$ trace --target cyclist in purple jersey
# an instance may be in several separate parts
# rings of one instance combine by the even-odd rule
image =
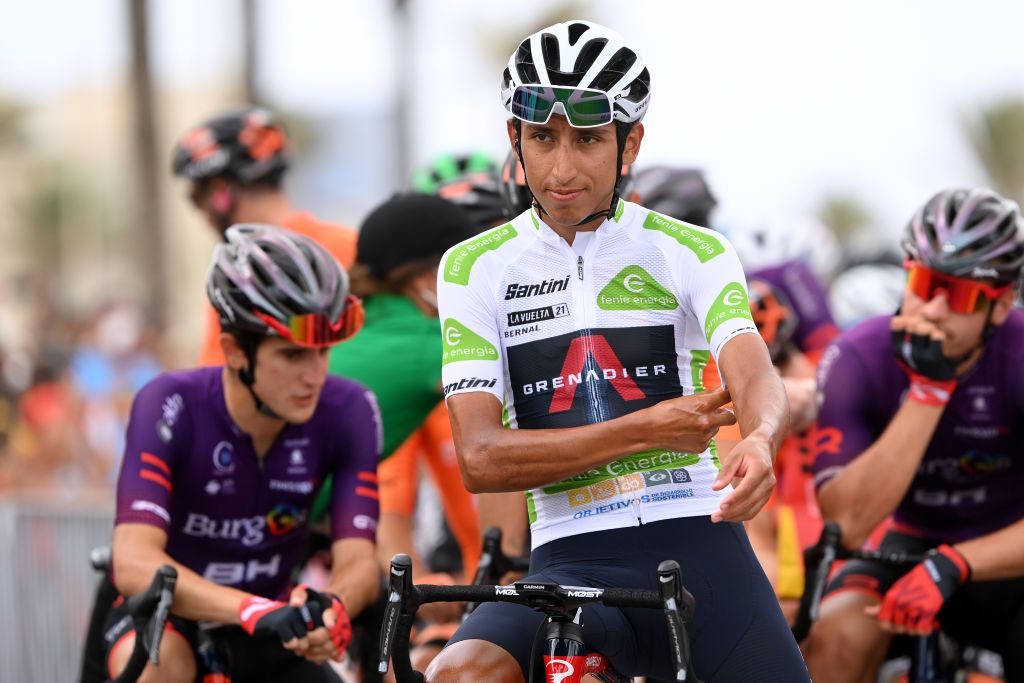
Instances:
[[[233,652],[233,681],[335,681],[325,661],[340,658],[351,635],[350,621],[375,599],[379,583],[374,544],[378,513],[376,469],[380,446],[380,423],[374,395],[358,383],[327,375],[328,347],[353,335],[361,325],[361,303],[348,294],[347,275],[325,250],[309,239],[271,226],[241,225],[226,231],[227,244],[217,246],[207,285],[209,297],[221,318],[226,366],[163,374],[143,388],[134,401],[118,488],[112,579],[124,596],[143,590],[159,564],[174,563],[179,573],[172,618],[158,668],[149,667],[142,680],[193,681],[203,665],[195,653],[196,621],[236,626],[224,636]],[[331,510],[333,567],[325,593],[290,584],[307,542],[309,512],[320,483],[332,473],[335,481]],[[126,664],[135,635],[116,607],[107,618],[107,663],[112,676]]]
[[[763,280],[782,292],[788,299],[796,313],[798,324],[793,340],[801,351],[812,352],[823,349],[837,336],[839,332],[830,310],[827,292],[819,279],[804,260],[794,259],[781,264],[748,272],[748,278]]]
[[[926,559],[907,573],[863,561],[848,562],[833,580],[807,648],[809,669],[815,681],[861,681],[871,677],[885,654],[891,633],[925,634],[941,627],[958,639],[1002,653],[1008,681],[1024,681],[1024,496],[1024,388],[1024,313],[1013,308],[1015,288],[1024,265],[1024,223],[1015,204],[986,189],[945,191],[932,198],[911,220],[903,240],[908,278],[900,310],[894,315],[870,319],[851,329],[826,351],[819,367],[819,428],[815,474],[823,517],[840,523],[846,547],[858,547],[875,527],[892,514],[894,526],[882,541],[882,548],[926,554]]]

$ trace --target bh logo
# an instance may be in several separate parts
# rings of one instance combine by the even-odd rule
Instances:
[[[267,518],[267,526],[271,533],[276,536],[282,536],[294,530],[297,525],[301,523],[302,517],[300,510],[295,506],[288,504],[279,504],[268,513]]]

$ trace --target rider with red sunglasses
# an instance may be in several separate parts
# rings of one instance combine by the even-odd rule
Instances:
[[[362,324],[362,305],[350,294],[347,275],[335,259],[313,240],[274,226],[247,224],[230,227],[216,249],[207,282],[207,294],[220,319],[224,365],[162,374],[143,388],[134,399],[118,486],[111,578],[121,595],[130,596],[146,588],[159,564],[172,563],[179,573],[168,631],[162,640],[159,671],[148,670],[140,680],[191,682],[204,674],[204,657],[197,653],[198,629],[218,626],[217,640],[230,652],[232,681],[337,681],[325,660],[340,660],[351,637],[351,621],[376,598],[379,582],[374,543],[378,514],[376,475],[381,426],[374,395],[357,382],[327,375],[329,348],[357,333]],[[331,505],[332,569],[323,593],[292,586],[292,576],[308,544],[310,509],[319,486],[329,474],[334,482]],[[103,657],[110,677],[124,669],[135,635],[120,599],[105,616]]]
[[[1003,655],[1007,681],[1024,681],[1024,460],[1024,314],[1013,306],[1024,260],[1024,222],[1016,204],[987,189],[959,189],[938,193],[917,212],[906,229],[903,240],[908,278],[899,312],[867,320],[845,333],[825,353],[819,367],[819,431],[815,472],[822,515],[841,524],[845,546],[856,549],[880,522],[892,515],[894,525],[882,541],[882,548],[926,554],[926,559],[906,573],[887,566],[859,561],[850,562],[834,577],[807,648],[809,669],[815,681],[860,681],[872,673],[885,655],[891,634],[925,634],[941,627],[959,640],[996,651]]]

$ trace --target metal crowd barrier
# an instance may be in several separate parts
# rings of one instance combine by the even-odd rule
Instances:
[[[113,497],[65,500],[57,493],[51,498],[0,498],[0,683],[49,683],[78,680],[82,644],[87,628],[97,577],[89,565],[88,554],[93,547],[110,542],[113,516]]]

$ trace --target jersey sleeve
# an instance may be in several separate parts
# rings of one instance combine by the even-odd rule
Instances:
[[[374,394],[365,388],[360,388],[345,407],[344,418],[338,420],[345,426],[339,435],[338,447],[339,455],[334,469],[331,508],[332,541],[347,538],[364,538],[375,542],[379,511],[379,498],[377,474],[377,467],[382,441],[382,426],[380,414]]]
[[[465,246],[457,245],[445,255],[438,277],[438,305],[442,331],[442,381],[445,398],[456,394],[483,391],[496,397],[500,402],[504,403],[503,360],[494,297],[488,290],[490,280],[481,273],[489,264],[476,263],[472,273],[454,271],[453,267]]]
[[[191,441],[191,428],[186,400],[175,384],[162,375],[145,386],[135,395],[131,409],[118,485],[115,524],[130,523],[142,523],[152,525],[167,531],[171,524],[170,505],[174,487],[174,469],[177,453],[188,447]]]
[[[415,512],[419,475],[419,464],[423,457],[424,439],[424,431],[422,427],[407,438],[391,455],[380,462],[377,471],[379,480],[380,508],[381,512],[392,512],[412,518]]]
[[[704,335],[717,362],[722,349],[729,340],[741,334],[750,333],[758,334],[750,311],[745,276],[735,252],[726,240],[719,236],[721,252],[699,266],[683,265],[686,284],[683,291],[689,292],[691,309],[702,326]]]
[[[813,470],[815,487],[819,489],[877,440],[870,423],[871,394],[867,368],[853,347],[841,339],[826,349],[818,368],[818,418],[811,445],[814,455]]]
[[[206,321],[198,363],[200,367],[225,365],[225,359],[220,344],[221,328],[218,315],[214,307],[207,302],[206,309]]]

